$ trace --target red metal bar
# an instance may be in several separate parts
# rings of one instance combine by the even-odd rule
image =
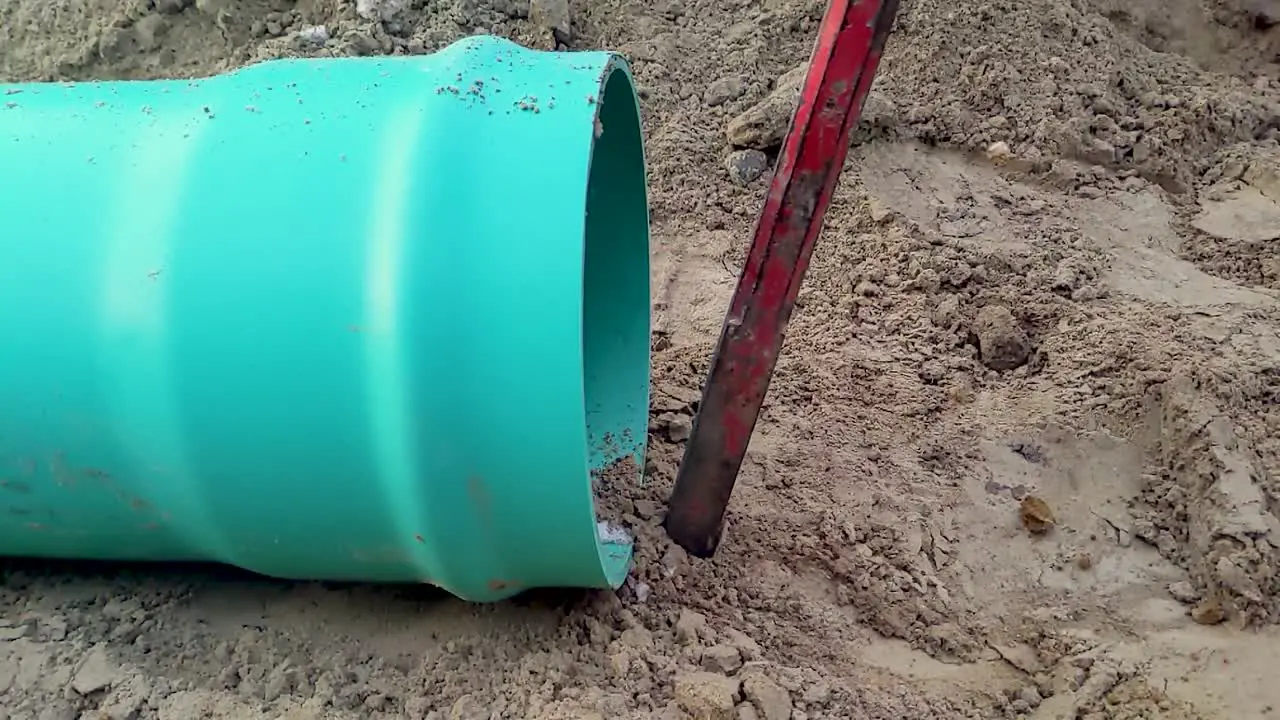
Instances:
[[[665,526],[669,536],[693,556],[711,557],[719,543],[724,515],[784,339],[785,331],[827,209],[847,154],[850,130],[856,125],[897,12],[898,0],[832,0],[826,11],[798,105],[782,149],[747,258],[727,315],[669,505]]]

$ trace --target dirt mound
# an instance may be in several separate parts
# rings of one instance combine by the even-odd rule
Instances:
[[[277,582],[205,569],[94,568],[7,563],[0,588],[0,697],[10,718],[450,718],[735,718],[1256,718],[1280,702],[1270,678],[1277,655],[1276,501],[1280,496],[1280,303],[1270,227],[1280,227],[1280,123],[1270,6],[1058,0],[906,1],[854,144],[738,485],[724,546],[713,561],[692,561],[661,532],[662,509],[699,399],[701,381],[824,5],[800,0],[611,2],[535,0],[0,0],[0,78],[52,80],[198,76],[273,57],[426,53],[473,32],[497,33],[536,47],[615,48],[630,57],[644,103],[654,230],[654,399],[646,486],[610,488],[609,506],[639,539],[636,569],[618,594],[534,593],[510,603],[476,608],[424,590]],[[1031,495],[1044,501],[1054,526],[1034,536],[1019,522],[1019,507]]]

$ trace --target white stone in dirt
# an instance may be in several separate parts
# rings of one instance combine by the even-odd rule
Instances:
[[[597,523],[597,535],[600,542],[607,544],[626,544],[632,542],[632,536],[628,529],[619,525],[606,521],[601,521]]]
[[[297,31],[296,36],[299,41],[319,46],[323,46],[330,38],[327,28],[323,25],[310,26],[305,27]]]
[[[771,679],[759,673],[753,673],[743,680],[743,693],[756,709],[763,720],[789,720],[792,712],[792,702],[789,692]]]
[[[372,21],[388,21],[404,10],[407,0],[356,0],[356,12],[362,18]]]
[[[715,673],[699,671],[685,674],[677,677],[675,681],[674,695],[677,703],[696,720],[734,720],[735,708],[740,693],[740,684],[738,680]]]
[[[119,668],[111,661],[103,647],[99,645],[94,647],[74,675],[71,684],[72,690],[81,695],[88,695],[97,691],[109,688],[119,677]]]
[[[997,141],[987,147],[985,153],[987,158],[995,162],[1003,162],[1014,156],[1007,142],[1001,141]]]

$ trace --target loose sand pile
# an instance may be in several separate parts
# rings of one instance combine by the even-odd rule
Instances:
[[[727,539],[715,561],[690,561],[657,527],[716,334],[821,13],[819,0],[608,0],[572,3],[570,18],[543,0],[215,0],[0,0],[0,79],[49,80],[203,75],[281,55],[425,53],[475,31],[502,34],[534,46],[618,49],[631,57],[644,99],[655,234],[655,391],[648,489],[615,488],[640,545],[637,570],[619,594],[544,594],[480,608],[420,591],[275,582],[236,575],[7,564],[0,593],[0,718],[87,718],[505,718],[783,720],[818,718],[1267,718],[1280,707],[1274,669],[1280,654],[1280,258],[1280,66],[1280,7],[1267,0],[906,0],[830,215],[734,503]],[[1025,498],[1043,499],[1054,525],[1034,536],[1018,520]]]

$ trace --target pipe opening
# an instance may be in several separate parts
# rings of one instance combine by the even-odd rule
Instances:
[[[631,557],[631,540],[625,530],[609,522],[621,514],[609,511],[626,500],[616,489],[620,484],[635,485],[642,481],[648,422],[650,322],[648,209],[641,123],[631,79],[624,68],[616,65],[610,68],[598,105],[596,130],[588,181],[585,226],[583,328],[584,397],[592,483],[597,490],[595,505],[602,565],[612,586],[619,586],[626,577]]]

